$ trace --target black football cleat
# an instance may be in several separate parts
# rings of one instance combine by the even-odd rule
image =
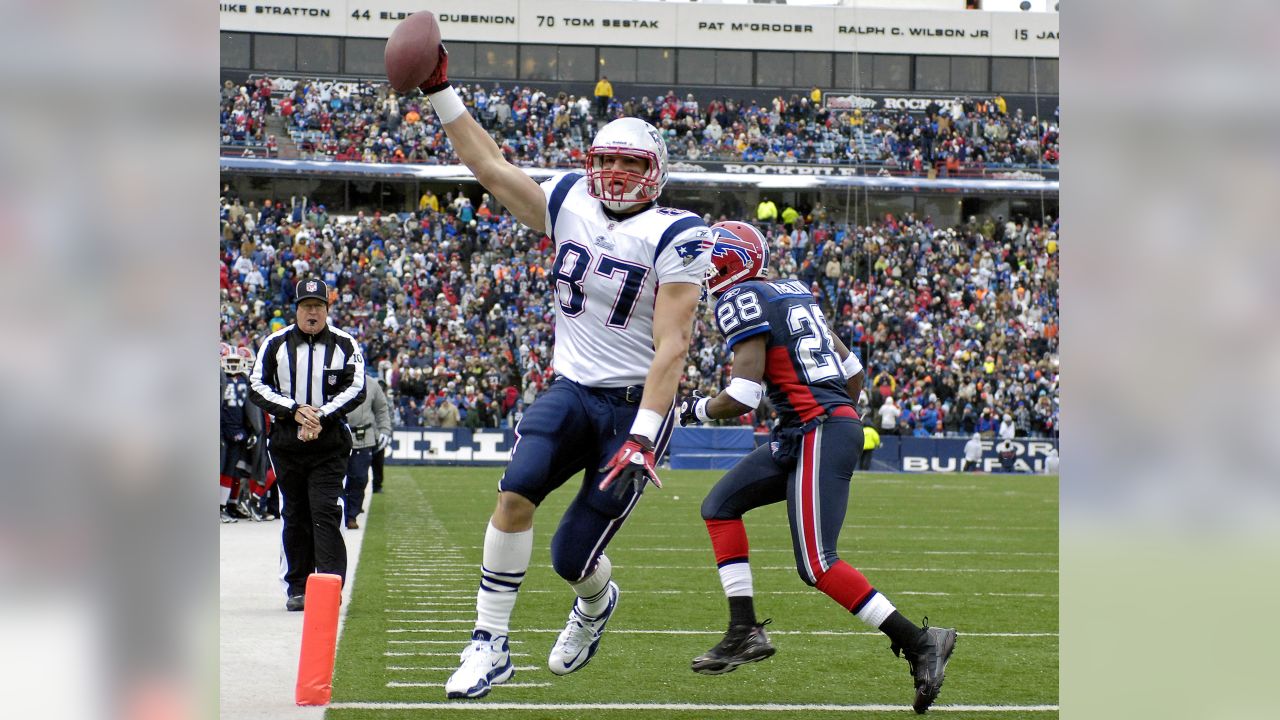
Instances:
[[[706,653],[693,659],[690,668],[695,672],[708,675],[716,675],[731,672],[741,665],[766,659],[775,654],[776,650],[769,640],[763,626],[771,621],[767,619],[760,624],[748,625],[730,625],[723,639]]]
[[[909,650],[896,646],[891,648],[896,655],[904,656],[908,661],[915,685],[915,696],[912,706],[917,714],[925,714],[938,696],[943,684],[946,666],[953,652],[958,633],[954,629],[929,627],[926,619],[923,636],[915,648]]]

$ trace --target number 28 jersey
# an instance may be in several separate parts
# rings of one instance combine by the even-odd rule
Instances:
[[[779,415],[779,426],[797,426],[827,413],[857,418],[845,386],[846,379],[841,368],[840,359],[824,316],[805,284],[795,280],[753,280],[735,285],[721,296],[715,307],[716,322],[730,349],[747,338],[765,334],[767,347],[764,379],[769,400]]]
[[[606,215],[602,204],[587,193],[587,179],[582,171],[559,175],[541,184],[547,199],[546,229],[555,244],[556,255],[548,280],[553,284],[556,319],[553,365],[555,372],[588,387],[624,387],[643,383],[654,358],[653,319],[658,286],[668,283],[702,284],[709,265],[713,238],[702,219],[690,212],[655,206],[617,220]]]

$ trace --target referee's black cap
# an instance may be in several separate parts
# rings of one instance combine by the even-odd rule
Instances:
[[[323,280],[317,279],[304,279],[297,282],[295,290],[296,299],[295,304],[300,303],[307,299],[317,299],[323,301],[326,305],[329,303],[328,286]]]

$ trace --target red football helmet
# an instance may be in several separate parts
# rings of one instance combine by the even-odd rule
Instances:
[[[715,298],[734,285],[745,281],[765,277],[768,249],[763,234],[751,224],[734,221],[716,223],[711,229],[714,242],[711,257],[711,267],[708,272],[707,285],[709,291]]]

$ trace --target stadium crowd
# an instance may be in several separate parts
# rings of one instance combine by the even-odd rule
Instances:
[[[933,170],[941,176],[983,169],[1057,168],[1059,157],[1059,128],[1056,118],[1025,116],[1019,108],[1010,114],[1003,98],[957,98],[951,103],[931,104],[924,114],[887,110],[830,110],[807,95],[778,96],[766,103],[722,97],[697,99],[692,93],[681,99],[671,90],[664,97],[611,98],[607,117],[635,116],[647,120],[664,132],[672,160],[871,165],[917,175]],[[421,93],[398,94],[384,83],[292,80],[276,88],[268,78],[256,78],[238,87],[225,80],[222,92],[221,135],[224,146],[258,145],[275,154],[277,141],[264,131],[265,116],[278,113],[304,158],[360,162],[459,164],[439,123]],[[504,154],[515,164],[544,167],[580,166],[598,120],[591,98],[527,87],[456,83],[464,102],[484,127],[497,135]]]
[[[553,249],[548,237],[533,237],[486,194],[474,207],[467,196],[423,194],[417,213],[330,216],[326,207],[305,201],[244,203],[226,188],[220,202],[221,331],[223,342],[255,348],[267,334],[292,322],[294,282],[301,277],[319,274],[333,290],[332,322],[354,334],[364,346],[367,363],[388,386],[396,426],[511,427],[550,377],[554,284],[546,280]],[[789,224],[766,224],[774,273],[808,282],[838,336],[861,353],[868,370],[868,393],[860,408],[878,428],[884,404],[891,406],[890,432],[921,435],[982,433],[994,437],[1003,421],[1023,437],[1058,434],[1058,221],[974,217],[957,227],[935,227],[929,217],[891,215],[859,228],[835,222],[819,203]],[[696,327],[684,389],[716,390],[728,383],[731,359],[717,334],[708,307]],[[770,409],[737,420],[763,428],[770,419]]]

